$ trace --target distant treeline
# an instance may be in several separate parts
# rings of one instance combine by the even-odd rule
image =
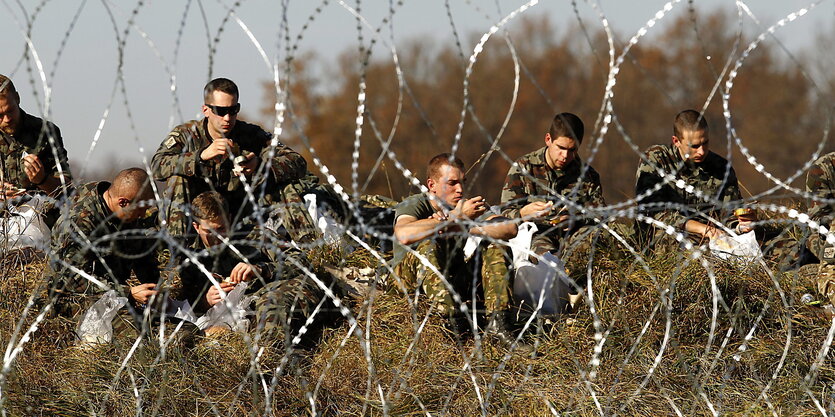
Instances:
[[[479,163],[469,172],[470,190],[496,203],[511,160],[542,146],[544,134],[554,112],[567,111],[578,114],[586,123],[586,136],[580,152],[583,159],[590,160],[601,174],[607,202],[614,203],[634,197],[634,180],[639,158],[632,147],[642,150],[654,143],[669,143],[674,115],[684,108],[699,108],[711,97],[706,113],[711,124],[711,149],[725,156],[729,149],[721,99],[728,76],[727,58],[737,59],[754,38],[749,29],[737,41],[737,17],[716,13],[707,16],[686,14],[660,32],[650,34],[631,49],[619,73],[614,91],[614,119],[598,148],[600,113],[609,65],[609,47],[596,22],[585,22],[585,27],[555,28],[546,17],[524,20],[505,38],[501,32],[492,37],[475,65],[469,81],[469,104],[458,152],[466,164]],[[312,160],[305,144],[312,145],[317,155],[348,190],[351,185],[351,156],[353,151],[360,79],[367,85],[358,179],[361,193],[385,194],[398,199],[415,192],[387,156],[381,157],[382,144],[391,138],[390,147],[402,164],[424,181],[423,167],[432,155],[450,150],[460,121],[465,70],[477,37],[471,34],[460,50],[450,41],[439,47],[422,38],[398,47],[398,58],[406,85],[400,88],[392,58],[378,47],[368,61],[365,54],[352,49],[336,59],[307,55],[296,57],[281,89],[289,92],[288,109],[283,127],[286,142]],[[835,41],[835,32],[819,34],[820,41],[789,57],[772,38],[762,43],[745,61],[734,82],[730,100],[733,127],[743,143],[774,176],[785,180],[809,159],[829,129],[835,77],[826,64],[826,51],[815,48],[819,43]],[[774,184],[754,169],[731,143],[733,161],[746,196],[769,189]],[[261,122],[270,130],[275,118],[275,87],[267,81]],[[515,74],[514,55],[519,59],[519,95],[513,100]],[[828,76],[814,85],[804,74]],[[615,44],[617,55],[624,49],[622,40]],[[498,137],[498,150],[490,153],[491,144]],[[793,183],[802,187],[803,174]],[[829,140],[822,151],[833,150]]]

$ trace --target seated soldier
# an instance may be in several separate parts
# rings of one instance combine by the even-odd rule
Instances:
[[[60,131],[53,123],[25,113],[20,107],[20,97],[12,81],[4,75],[0,75],[0,199],[4,204],[4,210],[14,211],[14,207],[26,201],[35,194],[43,194],[57,199],[72,181],[67,158]],[[32,203],[44,216],[45,226],[52,226],[57,219],[59,213],[51,199],[43,199],[42,203]],[[28,224],[20,226],[8,225],[0,228],[6,234],[10,229],[23,233]],[[22,220],[21,216],[2,220],[3,222]],[[4,236],[10,244],[14,242],[14,236]],[[43,238],[48,239],[48,234]]]
[[[710,150],[708,123],[702,114],[694,110],[684,110],[676,116],[673,128],[672,144],[666,145],[656,145],[647,149],[637,171],[636,194],[640,212],[675,228],[695,242],[715,239],[726,234],[722,227],[735,228],[735,233],[746,233],[755,229],[760,239],[772,239],[770,246],[775,246],[777,233],[774,227],[758,221],[757,210],[741,207],[741,195],[734,169],[726,159]],[[650,241],[663,238],[664,230],[656,227],[655,232],[648,231],[646,225],[639,224],[639,236]]]
[[[59,314],[75,319],[80,319],[82,314],[109,289],[115,289],[117,295],[128,298],[128,315],[120,315],[115,323],[121,332],[130,328],[137,330],[142,329],[142,311],[158,293],[157,288],[160,279],[159,264],[157,260],[155,218],[147,215],[148,209],[153,206],[154,197],[147,172],[139,168],[129,168],[118,173],[112,183],[104,181],[79,185],[70,210],[61,215],[54,228],[48,273],[56,299],[56,309]],[[130,282],[132,272],[138,282]]]
[[[509,170],[503,189],[501,200],[504,206],[502,214],[512,219],[531,220],[538,226],[531,243],[531,251],[537,256],[531,256],[532,262],[537,262],[539,256],[551,251],[563,260],[569,275],[575,283],[571,292],[576,294],[584,282],[595,229],[591,219],[582,217],[582,210],[587,207],[605,206],[599,175],[592,167],[583,163],[578,155],[578,149],[582,142],[584,134],[584,125],[578,116],[570,113],[561,113],[556,115],[544,137],[545,147],[525,155],[515,161]]]
[[[273,135],[258,126],[238,120],[240,108],[238,88],[233,81],[223,78],[218,78],[209,82],[204,89],[203,119],[190,121],[174,128],[160,146],[151,160],[154,178],[159,181],[167,181],[171,202],[166,218],[168,231],[174,236],[181,237],[187,232],[192,220],[187,218],[188,212],[186,204],[202,191],[218,191],[229,203],[233,227],[241,221],[258,224],[251,216],[255,212],[264,221],[272,206],[276,207],[284,227],[297,243],[308,243],[316,238],[310,217],[305,208],[302,196],[318,183],[318,178],[307,170],[307,163],[301,155],[278,141],[273,145]],[[247,182],[255,199],[254,205],[246,191]]]
[[[191,203],[193,221],[192,226],[197,233],[190,246],[191,251],[187,254],[183,252],[179,274],[182,284],[181,298],[189,301],[197,315],[202,314],[209,308],[221,301],[220,291],[229,292],[240,282],[249,282],[248,292],[252,292],[262,286],[272,279],[272,265],[265,252],[256,249],[243,242],[230,242],[227,238],[229,227],[228,203],[218,192],[208,191],[200,194]],[[202,266],[219,281],[219,286],[214,286],[200,267]]]
[[[460,335],[469,328],[459,303],[472,292],[472,283],[481,275],[485,309],[490,319],[489,332],[506,341],[513,340],[508,332],[512,316],[508,313],[511,287],[509,282],[506,250],[495,240],[508,240],[516,235],[517,227],[500,216],[489,213],[485,200],[480,196],[464,199],[464,163],[446,152],[432,158],[428,164],[426,185],[429,191],[409,197],[396,206],[394,229],[396,239],[393,262],[397,283],[402,291],[412,292],[418,289],[425,293],[441,314],[448,316],[455,331]],[[482,236],[490,240],[469,261],[465,261],[464,248],[468,235]],[[425,265],[427,261],[440,272],[440,276]]]
[[[293,338],[308,320],[319,326],[329,311],[319,312],[319,317],[314,317],[314,311],[324,296],[323,290],[308,276],[303,273],[301,267],[310,268],[305,258],[297,249],[270,247],[259,241],[261,249],[254,248],[251,241],[235,241],[228,239],[229,219],[228,204],[220,193],[209,191],[199,194],[191,203],[193,221],[192,226],[197,234],[190,247],[191,251],[180,254],[182,265],[179,272],[182,283],[181,298],[188,300],[197,315],[205,313],[207,309],[222,301],[221,292],[228,293],[239,283],[248,281],[247,293],[255,292],[256,328],[290,346]],[[213,284],[200,265],[218,281],[218,285]],[[254,234],[250,233],[246,239],[254,239]]]

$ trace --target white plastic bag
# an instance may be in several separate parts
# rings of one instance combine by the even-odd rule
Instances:
[[[524,222],[519,225],[517,235],[508,241],[509,245],[511,248],[513,256],[513,267],[517,269],[524,265],[525,261],[528,265],[532,264],[528,261],[530,254],[530,250],[533,234],[539,230],[533,222]]]
[[[113,331],[112,321],[119,310],[127,304],[128,300],[126,297],[117,297],[115,290],[109,290],[86,311],[77,330],[77,335],[83,343],[108,343],[112,341]]]
[[[752,262],[761,259],[763,255],[760,247],[756,239],[755,231],[750,231],[740,235],[724,235],[716,239],[712,239],[709,243],[709,248],[711,252],[718,257],[725,260],[735,260],[743,262]]]
[[[560,314],[566,307],[570,287],[563,262],[553,254],[548,251],[535,265],[526,258],[520,259],[515,269],[515,278],[513,286],[513,298],[521,312],[529,312],[538,311],[540,315],[551,316]],[[516,257],[514,252],[514,262]]]
[[[316,194],[311,194],[303,195],[308,213],[321,234],[323,239],[326,244],[335,244],[339,242],[342,231],[342,226],[331,217],[319,211],[318,207]]]
[[[234,331],[246,331],[248,327],[248,316],[254,313],[249,307],[254,296],[245,296],[244,293],[248,287],[248,282],[241,282],[235,286],[235,288],[226,295],[225,300],[220,302],[209,308],[205,314],[194,322],[197,327],[203,330],[213,326],[223,326],[228,327]]]
[[[166,302],[166,315],[185,321],[194,323],[198,320],[188,300],[177,300],[169,298]]]
[[[8,215],[0,219],[0,233],[2,233],[3,244],[1,250],[6,251],[28,248],[44,249],[49,243],[51,234],[40,213],[48,197],[37,195],[24,204],[8,207]]]

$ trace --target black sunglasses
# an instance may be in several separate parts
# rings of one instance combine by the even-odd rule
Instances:
[[[235,105],[231,106],[220,106],[205,104],[207,107],[211,109],[213,113],[220,117],[225,117],[227,114],[232,115],[237,115],[240,110],[240,103],[236,103]]]

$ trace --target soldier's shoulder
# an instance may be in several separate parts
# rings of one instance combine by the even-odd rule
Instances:
[[[832,169],[835,165],[835,152],[831,152],[822,156],[815,160],[813,166],[818,167],[824,169]]]
[[[256,124],[250,123],[243,121],[239,120],[236,122],[235,129],[239,132],[235,132],[240,135],[251,136],[258,136],[267,138],[271,138],[272,135],[260,126]]]
[[[514,162],[514,166],[523,166],[544,165],[546,162],[544,156],[544,147],[528,153],[520,157]]]
[[[731,172],[735,172],[729,161],[724,157],[712,151],[710,151],[707,158],[705,160],[705,164],[707,169],[712,172],[723,175],[730,165]]]
[[[586,170],[585,176],[586,180],[599,183],[600,181],[600,175],[598,171],[594,169],[594,167],[590,165],[584,163]]]

